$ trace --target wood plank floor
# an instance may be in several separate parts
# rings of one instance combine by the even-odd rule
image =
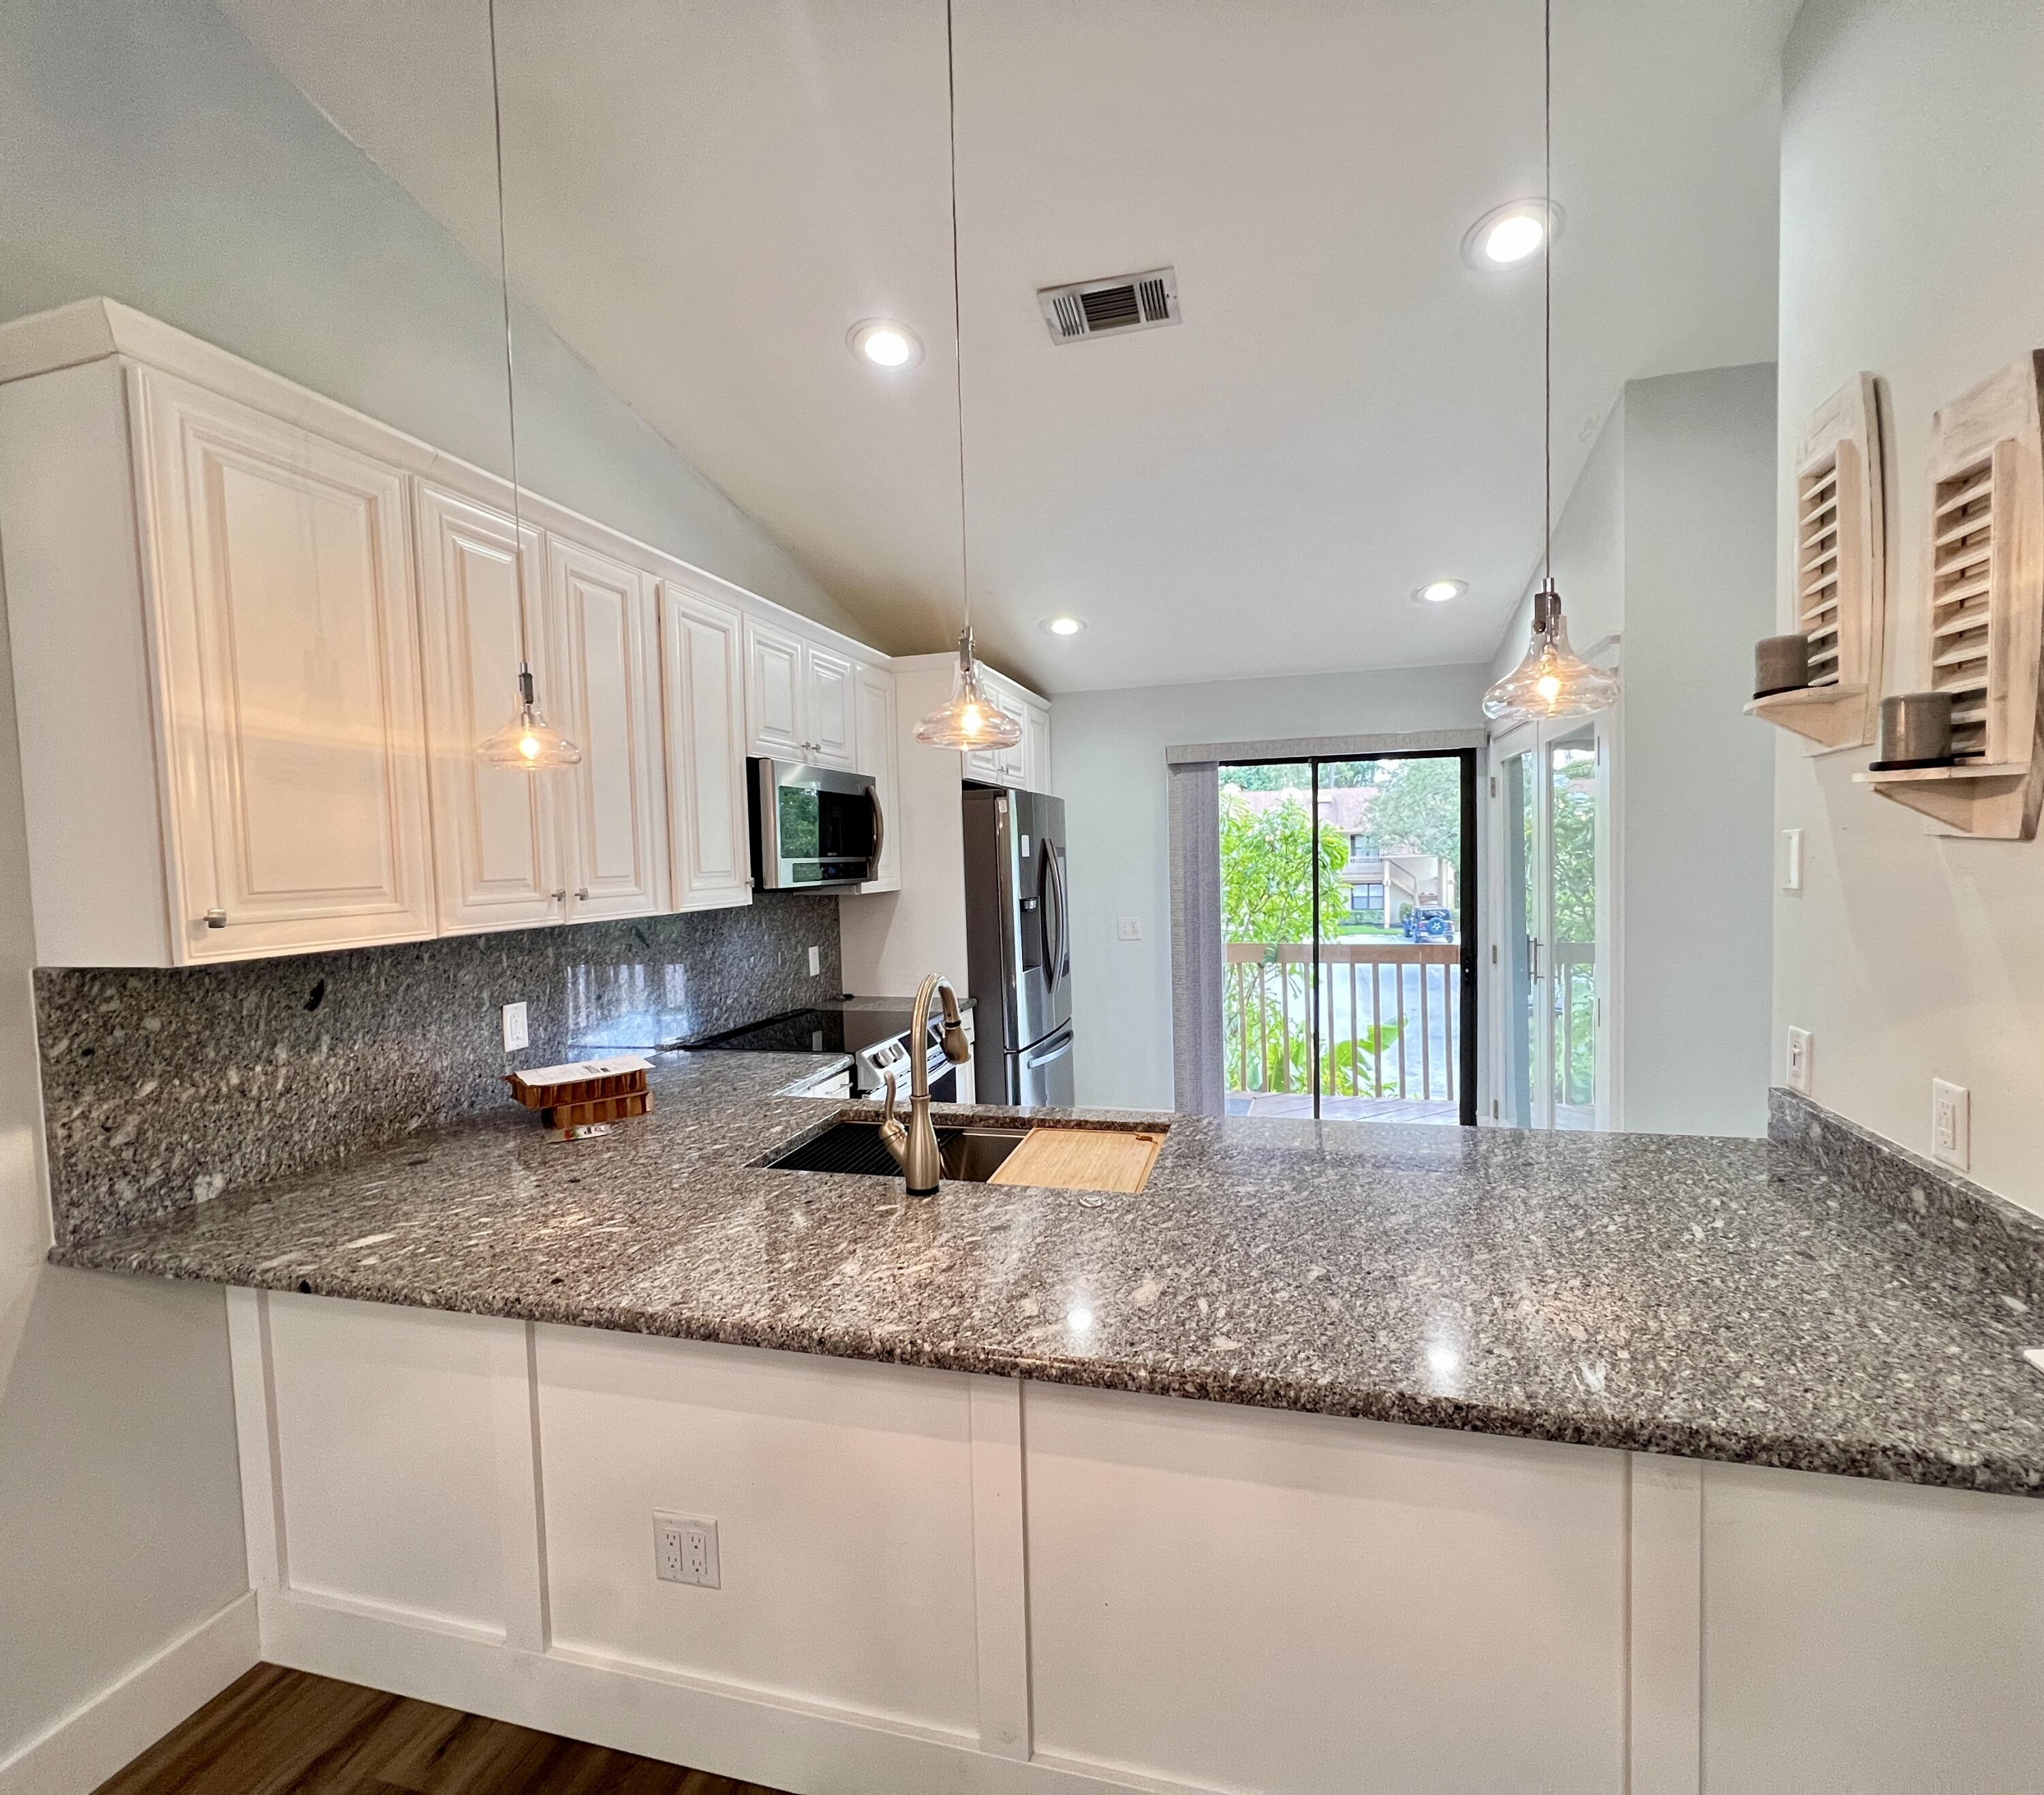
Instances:
[[[246,1674],[99,1789],[98,1795],[776,1795],[778,1792],[304,1673],[262,1664]]]

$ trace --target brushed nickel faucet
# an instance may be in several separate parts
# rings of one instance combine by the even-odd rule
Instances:
[[[934,997],[941,997],[944,1022],[941,1045],[946,1060],[954,1065],[966,1064],[970,1054],[953,987],[939,974],[925,977],[915,998],[909,1034],[911,1093],[907,1126],[894,1114],[897,1089],[893,1070],[886,1072],[886,1097],[879,1133],[881,1141],[902,1169],[908,1195],[922,1197],[936,1195],[941,1179],[941,1160],[931,1115],[928,1082],[928,1029],[930,1006]]]

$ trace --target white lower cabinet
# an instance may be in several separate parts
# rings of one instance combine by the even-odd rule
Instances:
[[[550,534],[548,547],[548,579],[563,688],[559,723],[582,746],[582,761],[564,777],[573,804],[567,915],[570,920],[636,917],[663,908],[666,883],[665,825],[658,708],[659,671],[654,653],[651,581],[641,571],[574,542]]]
[[[897,891],[901,887],[902,826],[897,811],[901,788],[895,680],[891,670],[863,665],[857,669],[855,693],[857,734],[856,768],[875,779],[882,820],[882,838],[874,878],[860,887],[862,894]]]
[[[678,910],[743,904],[751,899],[746,762],[743,619],[737,609],[668,580],[659,589],[668,819],[674,906]]]
[[[417,626],[403,474],[397,469],[153,370],[136,370],[133,386],[144,481],[140,498],[154,595],[159,688],[169,765],[171,957],[180,963],[421,938],[436,930]]]
[[[514,549],[513,520],[491,508],[421,482],[416,490],[428,737],[430,749],[440,927],[446,934],[534,926],[560,922],[565,896],[553,776],[487,765],[477,757],[477,744],[507,721],[517,700],[516,669],[529,650],[543,708],[556,702],[544,613],[540,532],[526,527]]]

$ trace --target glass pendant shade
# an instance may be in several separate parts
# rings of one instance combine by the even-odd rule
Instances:
[[[577,765],[583,758],[580,747],[561,731],[549,724],[536,703],[533,679],[528,667],[521,664],[518,679],[520,702],[509,722],[478,745],[477,756],[486,764],[536,772]]]
[[[936,746],[967,750],[1012,747],[1021,740],[1022,729],[1020,722],[996,705],[982,688],[974,658],[972,632],[969,627],[960,633],[958,663],[952,692],[945,703],[920,719],[914,733],[917,741]]]
[[[1559,595],[1550,578],[1535,595],[1531,640],[1526,655],[1512,672],[1488,688],[1482,704],[1485,716],[1493,721],[1510,723],[1585,715],[1609,709],[1617,702],[1620,685],[1616,674],[1581,661],[1571,649]]]

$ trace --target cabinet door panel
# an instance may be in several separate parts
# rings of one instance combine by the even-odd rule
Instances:
[[[1029,789],[1046,793],[1052,790],[1051,716],[1049,709],[1029,701],[1025,704],[1023,784]]]
[[[577,544],[549,536],[548,557],[555,627],[559,633],[571,730],[584,754],[573,773],[574,823],[571,833],[569,915],[571,919],[640,915],[661,908],[664,888],[658,725],[654,713],[656,688],[648,652],[648,581],[639,571]]]
[[[417,938],[435,932],[416,616],[402,477],[396,470],[182,382],[144,370],[140,376],[172,760],[172,830],[183,911],[172,930],[181,960],[203,960]]]
[[[897,801],[899,788],[895,680],[890,670],[862,666],[858,669],[856,690],[858,735],[857,769],[875,779],[883,818],[883,834],[875,878],[860,888],[867,893],[900,888],[901,824]]]
[[[810,759],[817,765],[851,768],[854,759],[854,700],[852,664],[849,660],[828,650],[808,645],[805,648],[806,683],[806,715]]]
[[[797,638],[773,629],[748,616],[744,626],[747,670],[747,711],[751,753],[770,758],[801,760],[808,756],[803,642]]]
[[[514,551],[512,520],[463,498],[422,485],[417,490],[427,723],[432,778],[435,861],[443,931],[461,932],[544,925],[561,920],[555,850],[548,800],[555,777],[485,765],[475,754],[476,743],[503,724],[516,700],[515,673],[522,653],[530,650],[542,708],[556,706],[537,589],[539,532],[524,529]]]
[[[742,619],[736,609],[667,581],[661,593],[669,826],[675,907],[685,909],[743,904],[751,900],[746,788]]]

